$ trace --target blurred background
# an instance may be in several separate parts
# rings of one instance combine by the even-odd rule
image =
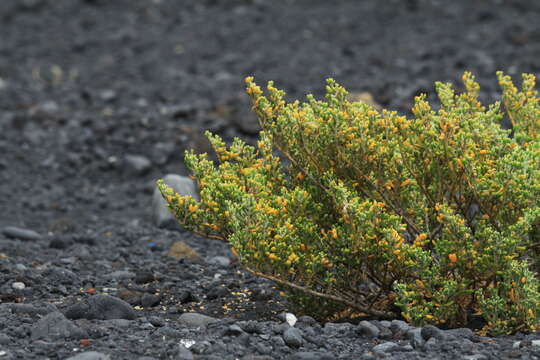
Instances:
[[[244,77],[253,75],[260,86],[273,79],[277,87],[286,90],[289,99],[303,99],[306,93],[323,94],[326,77],[333,77],[353,94],[407,114],[415,95],[424,92],[433,94],[433,81],[452,81],[460,88],[459,80],[464,70],[475,73],[482,87],[482,100],[493,102],[499,97],[494,73],[500,69],[513,76],[526,72],[538,74],[540,67],[540,1],[508,0],[170,0],[1,0],[0,6],[0,207],[7,210],[0,222],[28,224],[43,229],[53,227],[66,213],[86,223],[129,217],[145,205],[155,179],[169,173],[187,174],[181,158],[184,149],[210,150],[201,133],[208,128],[230,140],[235,135],[253,143],[259,127],[244,93]]]

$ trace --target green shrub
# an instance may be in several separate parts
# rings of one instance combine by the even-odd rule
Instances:
[[[271,279],[288,291],[290,301],[301,311],[325,320],[347,310],[380,318],[403,317],[416,325],[435,324],[452,327],[466,326],[474,315],[481,315],[485,321],[484,331],[494,334],[537,329],[540,321],[540,292],[537,272],[540,268],[540,109],[533,75],[523,75],[522,91],[518,91],[508,76],[498,74],[503,93],[504,112],[498,102],[485,109],[478,100],[479,86],[470,73],[464,73],[465,92],[457,95],[450,84],[435,83],[441,106],[435,112],[423,95],[416,97],[412,120],[391,111],[378,111],[364,103],[347,101],[347,92],[331,79],[327,81],[325,102],[308,95],[306,103],[286,103],[283,92],[268,84],[266,96],[250,77],[246,79],[247,89],[262,128],[257,149],[236,138],[228,148],[218,136],[207,133],[219,160],[218,167],[203,154],[186,153],[185,160],[199,185],[201,202],[176,194],[161,181],[158,185],[170,208],[184,227],[204,236],[229,241],[244,268],[253,273]],[[513,134],[499,126],[504,116],[508,116],[513,126]]]

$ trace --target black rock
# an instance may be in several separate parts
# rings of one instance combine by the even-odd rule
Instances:
[[[141,305],[146,308],[147,307],[153,307],[159,304],[161,300],[161,297],[156,295],[152,294],[145,293],[141,298],[140,301]]]
[[[75,304],[68,307],[65,311],[65,316],[70,319],[86,319],[90,320],[95,319],[101,320],[120,319],[134,320],[137,316],[131,305],[120,299],[107,295],[94,295]]]

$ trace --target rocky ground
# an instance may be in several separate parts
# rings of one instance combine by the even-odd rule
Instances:
[[[417,0],[362,1],[292,0],[1,0],[0,13],[0,359],[374,359],[540,359],[540,333],[486,339],[467,329],[443,331],[433,327],[413,328],[397,319],[391,322],[346,320],[322,325],[290,308],[271,282],[248,275],[236,265],[226,244],[199,238],[175,228],[156,226],[158,204],[151,203],[155,180],[168,174],[188,175],[181,160],[184,149],[209,150],[201,134],[208,128],[229,140],[236,135],[253,142],[258,129],[243,91],[243,77],[253,74],[259,84],[272,79],[294,99],[307,93],[322,94],[325,77],[332,76],[354,93],[368,92],[383,106],[407,112],[414,94],[433,91],[433,80],[457,81],[465,69],[476,73],[483,88],[482,99],[493,102],[498,96],[494,72],[499,69],[513,75],[540,70],[540,1],[470,0],[457,1]]]

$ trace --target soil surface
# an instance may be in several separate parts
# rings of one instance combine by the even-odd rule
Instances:
[[[511,75],[540,72],[540,1],[507,0],[361,0],[1,0],[0,13],[0,359],[314,359],[370,359],[382,357],[401,359],[540,359],[540,333],[487,339],[466,331],[451,333],[429,328],[415,329],[401,322],[383,322],[319,324],[307,317],[283,315],[293,311],[271,282],[248,275],[235,264],[227,244],[197,237],[179,229],[161,228],[154,224],[152,198],[156,180],[168,174],[188,175],[182,161],[184,149],[210,150],[202,134],[207,128],[229,141],[236,136],[253,143],[259,129],[244,92],[243,78],[252,74],[260,85],[271,79],[293,99],[303,99],[306,93],[323,94],[326,77],[332,77],[353,93],[369,92],[381,106],[407,113],[414,96],[422,92],[433,93],[433,81],[458,81],[465,69],[476,74],[482,87],[482,99],[491,103],[500,97],[494,73],[500,69]],[[176,252],[181,241],[198,253]]]

